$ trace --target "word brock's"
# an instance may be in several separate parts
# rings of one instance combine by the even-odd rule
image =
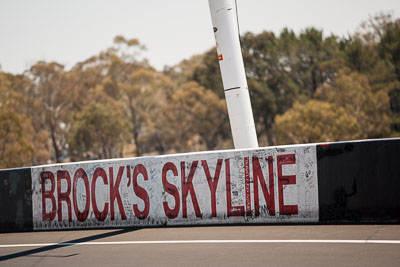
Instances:
[[[127,186],[131,188],[130,192],[144,203],[140,209],[138,203],[132,204],[133,214],[140,220],[148,219],[150,212],[151,196],[146,188],[138,184],[139,177],[145,183],[162,183],[163,193],[172,196],[171,201],[162,201],[151,205],[162,205],[165,216],[170,219],[174,219],[180,216],[184,218],[188,218],[188,196],[189,194],[195,217],[202,218],[203,214],[199,204],[199,199],[210,196],[210,209],[206,211],[211,217],[217,217],[218,212],[224,212],[228,217],[243,216],[260,216],[260,191],[263,196],[266,204],[269,216],[284,215],[298,215],[298,205],[284,205],[284,185],[296,185],[296,175],[283,175],[283,165],[291,165],[296,164],[296,153],[282,155],[270,156],[264,158],[254,157],[243,157],[244,175],[244,205],[232,205],[231,164],[231,159],[218,159],[214,168],[210,168],[207,160],[195,160],[187,167],[188,162],[181,161],[179,165],[170,161],[163,163],[161,173],[161,177],[150,177],[148,170],[144,164],[138,164],[133,168],[129,165],[119,166],[116,177],[114,177],[114,167],[105,168],[97,167],[89,178],[88,171],[82,168],[78,168],[72,173],[66,170],[52,171],[48,170],[40,172],[41,193],[42,221],[48,221],[68,219],[69,223],[73,221],[73,213],[79,222],[85,222],[92,211],[97,222],[103,222],[108,218],[112,221],[116,220],[116,205],[117,209],[118,219],[127,220],[127,215],[120,190],[122,180],[125,176],[128,180]],[[226,202],[226,211],[217,211],[217,194],[217,190],[223,167],[225,172],[225,186],[224,190]],[[203,178],[209,189],[209,194],[198,194],[193,180]],[[275,166],[277,171],[277,196],[279,212],[275,210],[275,185],[274,172]],[[95,189],[99,186],[108,190],[108,198],[98,196]],[[168,177],[180,178],[180,186],[168,180]],[[261,161],[267,163],[267,175],[263,171]],[[77,204],[83,199],[84,205]],[[251,184],[253,184],[253,194],[251,194]],[[67,212],[63,213],[63,208],[67,207]],[[204,175],[197,175],[201,170]],[[213,174],[209,169],[214,169]]]

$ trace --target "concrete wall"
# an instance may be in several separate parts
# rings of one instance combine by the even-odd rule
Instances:
[[[152,225],[185,225],[247,223],[281,223],[285,222],[302,223],[318,221],[318,200],[316,146],[304,146],[251,150],[225,151],[115,160],[38,167],[32,168],[32,190],[33,226],[34,230],[53,229],[115,227]]]
[[[368,141],[335,143],[327,145],[320,145],[317,148],[318,166],[318,181],[320,208],[320,222],[327,222],[400,222],[400,139],[388,139]]]
[[[379,140],[273,147],[254,150],[233,150],[110,160],[39,166],[30,168],[0,171],[1,214],[0,219],[1,231],[15,231],[61,229],[171,225],[239,224],[258,223],[264,224],[275,223],[400,222],[400,199],[398,195],[400,188],[400,139]]]

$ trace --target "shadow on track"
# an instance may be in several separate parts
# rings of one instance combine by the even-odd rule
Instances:
[[[113,232],[100,234],[86,237],[68,241],[62,242],[57,244],[28,250],[16,253],[3,256],[0,256],[0,262],[3,261],[31,255],[34,254],[52,250],[57,249],[63,247],[71,246],[77,243],[82,243],[118,235],[134,231],[141,229],[139,228],[133,228],[131,229],[123,229]]]

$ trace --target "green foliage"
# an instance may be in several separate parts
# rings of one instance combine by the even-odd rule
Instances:
[[[228,130],[227,125],[228,119],[225,101],[221,99],[214,93],[210,90],[206,89],[195,82],[189,82],[182,85],[172,96],[168,104],[163,108],[159,118],[159,124],[160,124],[167,142],[168,147],[178,152],[187,152],[194,148],[197,150],[211,150],[222,146]]]
[[[232,148],[231,134],[217,55],[215,48],[185,60],[174,66],[166,67],[163,72],[156,71],[143,56],[144,47],[138,39],[115,36],[113,45],[98,54],[78,63],[70,70],[55,62],[38,62],[22,75],[14,75],[0,72],[0,168],[13,167],[56,162],[193,151]],[[242,36],[242,49],[258,137],[261,146],[278,144],[318,142],[365,138],[394,137],[400,135],[400,21],[387,14],[378,14],[366,21],[354,35],[346,38],[327,36],[319,29],[307,28],[297,34],[289,29],[284,29],[278,34],[266,31],[257,34],[247,33]]]
[[[357,139],[360,138],[360,127],[357,122],[357,119],[350,114],[343,108],[326,102],[315,100],[310,100],[305,104],[295,103],[292,109],[291,109],[282,115],[277,115],[275,122],[275,129],[277,136],[277,140],[278,144],[309,143],[322,142]]]
[[[145,141],[153,138],[158,138],[160,129],[155,124],[155,120],[159,115],[161,106],[165,103],[166,97],[169,94],[174,90],[174,84],[168,77],[151,69],[140,68],[132,73],[126,82],[118,84],[123,94],[123,98],[121,103],[124,107],[129,119],[129,124],[135,147],[135,155],[139,156],[144,152],[151,152],[147,147],[146,149]]]
[[[33,156],[34,149],[32,137],[33,130],[31,122],[28,117],[23,114],[19,113],[18,106],[22,103],[23,95],[17,92],[12,89],[12,81],[10,81],[11,76],[0,73],[0,168],[9,168],[28,165],[32,162],[34,155]]]
[[[335,76],[338,68],[343,64],[344,56],[336,37],[323,38],[323,32],[309,27],[298,36],[292,31],[284,29],[278,37],[270,32],[263,32],[257,35],[250,33],[245,34],[242,39],[243,53],[256,125],[261,144],[274,145],[276,136],[273,130],[274,119],[276,115],[281,114],[290,109],[295,101],[304,102],[311,98],[318,87],[325,82],[332,80]]]
[[[29,165],[33,158],[34,148],[32,142],[29,138],[32,133],[32,128],[27,118],[1,106],[0,108],[0,168],[9,168]]]
[[[70,124],[70,113],[68,112],[70,105],[70,95],[68,89],[68,82],[65,75],[64,66],[61,65],[55,62],[48,63],[40,61],[33,65],[28,73],[33,83],[31,90],[32,98],[38,105],[35,110],[35,115],[39,118],[38,123],[40,128],[46,129],[50,136],[52,146],[53,160],[60,163],[67,152],[67,142],[66,137]]]
[[[381,55],[389,64],[393,68],[397,78],[400,82],[400,20],[396,20],[395,22],[391,22],[384,26],[385,31],[379,44],[380,51]]]
[[[126,122],[122,112],[118,106],[113,105],[110,103],[92,103],[84,108],[82,112],[78,114],[77,118],[73,124],[69,139],[70,149],[72,159],[98,159],[122,156],[122,148],[127,139]]]
[[[212,66],[218,71],[214,74],[218,77],[213,77],[213,81],[217,84],[212,86],[219,91],[220,88],[219,85],[223,86],[222,85],[221,76],[220,76],[218,63],[215,61],[216,57],[216,53],[215,49],[213,49],[201,55],[195,55],[188,59],[185,59],[179,63],[173,66],[165,66],[163,73],[170,78],[179,86],[186,82],[193,80],[198,80],[197,82],[202,84],[205,83],[209,83],[211,86],[210,78],[205,77],[200,74],[202,72],[207,72],[208,68],[204,66],[203,62],[205,59],[205,57],[210,57],[210,63],[214,63]],[[219,81],[216,79],[220,78]]]
[[[278,143],[299,143],[336,141],[356,139],[388,137],[390,130],[389,107],[389,99],[387,95],[384,91],[373,93],[367,78],[356,73],[347,73],[343,71],[339,71],[338,76],[331,84],[325,84],[318,89],[316,93],[317,100],[311,100],[304,104],[297,103],[288,111],[282,115],[278,115],[275,120],[275,128],[278,138]]]
[[[357,73],[351,73],[347,74],[343,72],[339,72],[338,76],[332,84],[326,84],[319,88],[315,96],[319,99],[343,108],[350,114],[356,118],[361,131],[359,135],[362,138],[369,138],[388,137],[390,129],[389,108],[389,98],[386,92],[383,91],[373,92],[367,78]]]
[[[194,81],[196,82],[205,88],[207,88],[212,91],[221,98],[224,98],[224,94],[223,90],[222,79],[219,67],[218,58],[217,53],[215,48],[213,48],[204,53],[202,61],[200,64],[197,63],[194,68],[191,72],[188,79],[186,79],[186,82],[190,81]]]

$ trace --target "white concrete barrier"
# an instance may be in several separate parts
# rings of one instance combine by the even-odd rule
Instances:
[[[248,223],[295,223],[318,222],[319,216],[316,145],[299,145],[247,150],[233,150],[110,160],[40,166],[32,168],[32,205],[34,230],[114,227],[157,225],[186,225]]]

